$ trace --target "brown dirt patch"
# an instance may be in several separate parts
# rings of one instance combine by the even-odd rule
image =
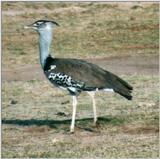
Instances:
[[[153,55],[155,56],[138,56],[114,57],[109,57],[101,59],[101,58],[88,59],[84,59],[88,61],[96,64],[103,68],[116,74],[125,74],[129,75],[138,74],[143,75],[147,74],[152,75],[158,75],[159,67],[159,63],[158,59],[159,59],[158,55]],[[45,76],[44,76],[42,71],[40,65],[36,64],[38,65],[27,65],[21,66],[17,65],[17,67],[11,68],[2,68],[2,81],[27,81],[36,79],[41,80],[45,80]]]
[[[25,132],[34,133],[46,133],[52,129],[48,127],[50,126],[31,126],[33,127],[28,127],[25,131]]]
[[[129,134],[143,134],[154,133],[158,133],[159,132],[159,128],[158,127],[150,126],[141,126],[135,127],[137,126],[133,126],[129,125],[131,126],[123,126],[122,129],[123,132]]]

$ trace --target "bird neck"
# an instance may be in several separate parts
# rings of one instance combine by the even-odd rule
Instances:
[[[51,30],[49,31],[44,31],[39,33],[40,37],[39,38],[39,46],[40,58],[40,62],[43,69],[44,69],[45,64],[46,60],[50,53],[50,47],[52,40],[52,32]]]

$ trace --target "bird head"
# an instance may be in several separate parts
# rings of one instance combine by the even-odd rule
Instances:
[[[40,33],[46,31],[52,31],[52,30],[54,26],[59,26],[59,24],[58,23],[54,21],[44,20],[39,20],[31,24],[24,27],[26,29],[30,28],[34,29],[38,32]]]

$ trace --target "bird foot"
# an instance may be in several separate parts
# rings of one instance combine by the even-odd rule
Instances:
[[[74,132],[68,131],[64,133],[70,135],[74,134]]]
[[[70,134],[73,134],[74,133],[74,129],[72,127],[70,130]]]
[[[96,127],[100,127],[98,126],[100,125],[98,121],[96,121],[95,123],[94,121],[94,126]]]
[[[93,124],[94,124],[95,127],[97,124],[97,120],[95,120]]]
[[[73,133],[75,132],[70,130],[69,134],[75,134]]]

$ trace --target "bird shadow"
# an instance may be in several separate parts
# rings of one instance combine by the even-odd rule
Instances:
[[[2,124],[7,124],[23,126],[47,126],[51,128],[57,129],[62,126],[66,126],[69,127],[71,122],[71,120],[70,119],[60,120],[52,120],[44,119],[46,120],[34,119],[28,119],[24,120],[20,119],[2,119]],[[119,118],[107,117],[99,117],[98,120],[96,127],[99,127],[106,124],[106,125],[110,124],[117,125],[117,123],[122,124],[123,124],[124,121]],[[78,128],[90,131],[90,129],[85,127],[89,127],[86,125],[90,125],[90,123],[93,123],[93,118],[85,118],[81,119],[77,119],[76,121],[78,126]]]

